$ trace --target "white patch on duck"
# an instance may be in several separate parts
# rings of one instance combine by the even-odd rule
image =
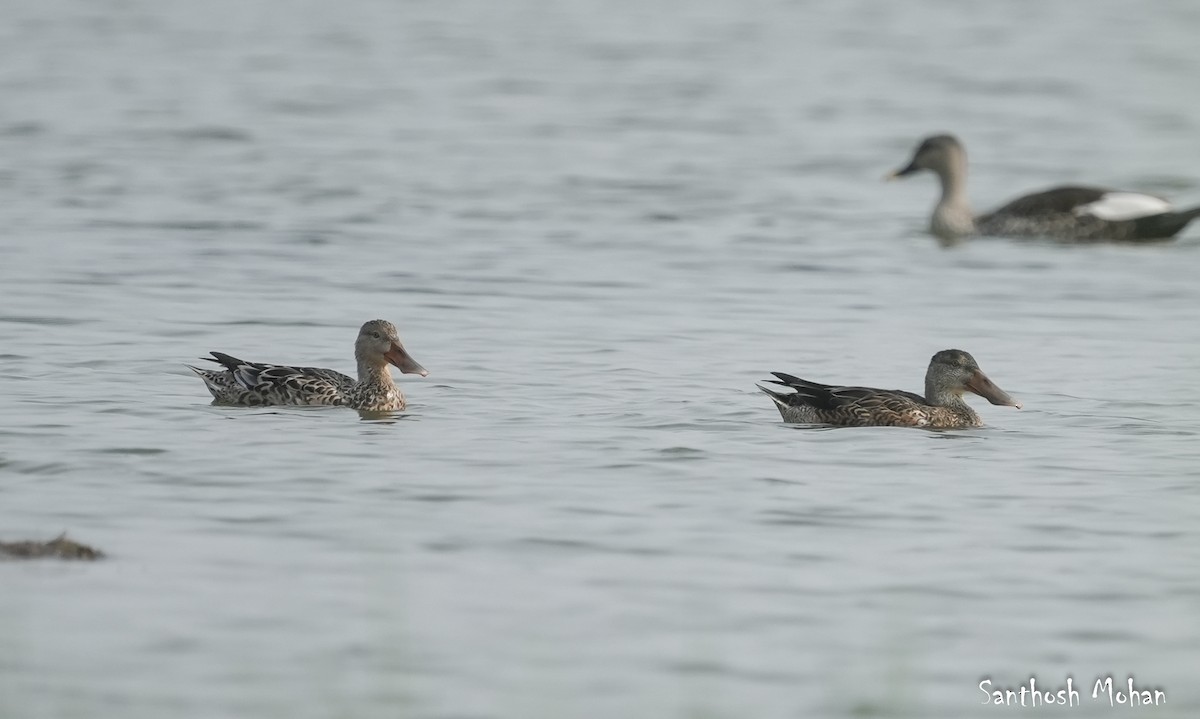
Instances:
[[[1105,194],[1097,201],[1075,207],[1074,212],[1077,216],[1090,215],[1102,220],[1111,221],[1130,220],[1173,211],[1171,204],[1160,198],[1145,194],[1130,192],[1110,192]]]

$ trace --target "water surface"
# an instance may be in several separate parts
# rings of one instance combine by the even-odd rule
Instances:
[[[1198,536],[1200,227],[1165,246],[1084,248],[987,240],[944,250],[922,232],[936,192],[931,178],[881,184],[925,133],[955,130],[973,153],[972,195],[980,210],[1050,183],[1085,181],[1157,192],[1187,205],[1200,203],[1199,9],[1193,2],[1060,4],[603,2],[88,3],[59,0],[8,4],[0,42],[0,539],[49,538],[64,530],[110,555],[100,564],[0,564],[0,716],[24,717],[940,717],[991,716],[975,685],[1126,676],[1168,691],[1154,717],[1195,717],[1200,595]],[[393,320],[430,378],[403,378],[410,411],[381,422],[336,409],[212,408],[201,383],[182,366],[213,349],[248,358],[350,369],[356,327],[375,316]],[[753,384],[775,369],[818,380],[919,390],[929,356],[946,347],[966,348],[1024,410],[977,404],[988,428],[946,433],[891,429],[817,430],[785,426]],[[1110,714],[1086,695],[1083,715]]]

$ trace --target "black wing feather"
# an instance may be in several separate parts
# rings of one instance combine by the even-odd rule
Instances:
[[[1028,217],[1049,216],[1073,213],[1077,207],[1098,201],[1112,190],[1092,187],[1076,186],[1065,186],[1023,196],[1014,200],[992,212],[990,215],[1006,215]]]
[[[883,390],[872,388],[853,386],[836,386],[809,381],[785,373],[771,372],[779,380],[766,380],[772,383],[788,387],[796,391],[793,395],[779,395],[789,404],[804,404],[817,409],[833,411],[841,407],[867,399],[876,402],[887,399],[889,395],[910,401],[922,406],[927,404],[925,398],[917,394],[901,390]]]

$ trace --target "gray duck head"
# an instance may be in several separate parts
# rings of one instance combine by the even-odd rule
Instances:
[[[925,138],[917,148],[907,165],[888,174],[887,179],[893,179],[907,176],[923,170],[932,171],[944,180],[951,178],[965,178],[967,158],[965,149],[960,141],[952,134],[941,134]]]
[[[923,170],[929,170],[937,175],[941,188],[941,195],[930,220],[930,231],[946,243],[953,244],[960,238],[975,234],[974,218],[966,192],[967,170],[967,156],[962,144],[953,135],[943,134],[929,137],[921,142],[907,165],[888,174],[885,179],[893,179],[910,175]]]

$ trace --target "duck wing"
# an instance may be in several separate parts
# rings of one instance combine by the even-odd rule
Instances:
[[[923,396],[900,390],[885,390],[863,387],[830,385],[809,381],[784,373],[772,372],[778,380],[766,380],[771,383],[787,387],[795,391],[787,394],[759,387],[774,400],[785,421],[814,422],[842,425],[916,425],[931,409]]]
[[[1078,209],[1098,202],[1114,191],[1101,188],[1081,186],[1063,186],[1040,192],[1029,194],[1016,199],[984,216],[989,217],[1007,216],[1012,217],[1043,217],[1064,214],[1077,214]]]
[[[1200,214],[1200,207],[1176,212],[1167,200],[1148,194],[1091,187],[1069,186],[1023,196],[990,213],[976,218],[976,224],[982,234],[1025,236],[1043,236],[1072,241],[1149,241],[1166,239],[1176,234]]]
[[[225,371],[198,370],[217,399],[235,404],[264,405],[338,405],[343,403],[345,394],[357,383],[354,379],[342,373],[329,369],[310,367],[301,367],[244,361],[224,353],[214,351],[205,360],[222,365]],[[217,389],[210,380],[210,375],[217,375]]]

